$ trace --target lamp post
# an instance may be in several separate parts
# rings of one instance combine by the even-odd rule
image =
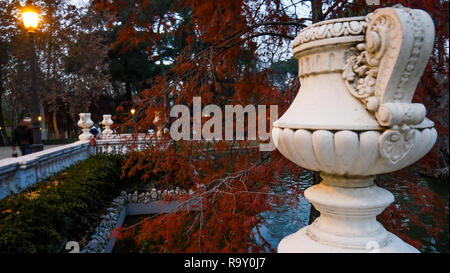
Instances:
[[[34,41],[34,33],[38,25],[39,17],[39,11],[28,2],[22,12],[22,17],[25,27],[28,31],[30,37],[31,55],[31,63],[32,85],[31,91],[32,95],[33,112],[32,123],[32,131],[33,137],[32,152],[38,152],[43,150],[43,145],[41,141],[41,128],[40,123],[42,118],[39,115],[38,97],[37,93],[36,72],[36,57]]]
[[[134,117],[134,116],[136,112],[136,110],[133,106],[131,110],[130,109],[131,117],[133,120],[133,125],[134,123],[132,130],[131,134],[132,133],[133,135],[135,128],[136,130],[136,117]]]

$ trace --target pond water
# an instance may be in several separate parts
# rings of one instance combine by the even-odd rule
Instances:
[[[260,233],[270,246],[270,248],[266,248],[266,252],[276,251],[278,244],[284,237],[297,231],[308,224],[311,204],[303,197],[299,195],[299,201],[297,205],[293,206],[290,204],[275,204],[272,210],[259,214],[266,220],[259,227]],[[409,237],[420,241],[423,245],[420,252],[443,252],[448,253],[449,244],[448,225],[443,230],[441,238],[437,241],[422,228],[419,228],[413,224],[406,220],[406,224],[410,226]],[[287,190],[293,183],[303,191],[312,185],[312,171],[304,171],[300,177],[295,177],[289,174],[284,174],[281,178],[283,182],[280,186],[274,188],[274,193],[288,195],[293,193]],[[428,178],[419,177],[417,183],[442,197],[448,208],[449,198],[449,192],[448,183]],[[413,196],[407,193],[407,186],[393,182],[392,186],[389,190],[395,195],[395,202],[402,210],[412,208]],[[113,250],[115,253],[138,252],[142,251],[135,247],[131,241],[118,241]],[[139,216],[127,216],[124,223],[129,226],[134,224],[151,215],[143,215]],[[421,220],[426,224],[433,227],[435,222],[433,214],[426,214]],[[254,233],[258,243],[262,243],[262,241],[254,228]],[[445,220],[448,224],[448,213]]]
[[[278,205],[274,205],[274,209],[260,214],[266,221],[259,226],[260,233],[269,244],[272,249],[276,250],[278,245],[282,238],[297,231],[308,224],[310,211],[310,204],[304,197],[300,196],[300,202],[296,207],[286,204]],[[410,226],[409,237],[420,241],[424,245],[419,251],[426,252],[449,252],[449,238],[448,225],[442,234],[444,235],[437,241],[424,230],[410,223],[405,223]],[[448,183],[443,181],[427,178],[419,177],[417,183],[442,197],[448,207],[449,201],[449,190]],[[274,192],[282,192],[285,184],[295,183],[303,189],[305,189],[312,185],[312,172],[308,171],[303,171],[302,175],[298,178],[293,177],[285,174],[282,178],[283,184],[280,188],[275,188]],[[406,193],[405,186],[400,185],[389,189],[395,196],[395,201],[401,208],[411,206],[414,197]],[[433,226],[434,222],[433,215],[425,215],[422,220],[426,225]],[[255,237],[259,238],[255,228],[254,231]],[[446,214],[446,222],[448,223],[448,214]],[[263,241],[257,239],[258,244]]]
[[[264,224],[259,225],[259,230],[264,239],[269,243],[271,248],[276,251],[278,244],[281,240],[281,239],[290,234],[295,232],[308,224],[311,204],[304,197],[300,195],[298,205],[292,208],[291,204],[274,204],[273,210],[264,212],[260,214],[265,220]],[[284,174],[281,179],[283,184],[273,190],[278,194],[290,194],[291,192],[285,190],[285,188],[290,188],[289,185],[294,183],[298,185],[303,191],[312,185],[312,172],[308,171],[303,171],[301,176],[296,178],[288,174]],[[256,229],[253,230],[258,243],[262,243],[257,234]]]

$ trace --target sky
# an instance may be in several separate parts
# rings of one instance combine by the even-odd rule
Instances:
[[[88,4],[90,0],[67,0],[69,3],[74,5],[78,7],[79,9],[79,7],[83,7],[87,5]]]

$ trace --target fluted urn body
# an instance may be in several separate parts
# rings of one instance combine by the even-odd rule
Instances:
[[[282,117],[276,121],[272,132],[277,149],[287,158],[304,168],[320,172],[323,182],[306,190],[305,196],[322,214],[314,223],[283,239],[278,248],[279,252],[365,252],[374,249],[384,252],[413,252],[417,251],[386,230],[375,218],[394,200],[392,193],[373,185],[374,175],[400,170],[422,158],[434,145],[437,135],[433,122],[425,117],[426,112],[423,104],[411,103],[414,92],[426,65],[433,46],[434,28],[431,17],[423,11],[396,6],[392,8],[379,9],[365,17],[344,18],[316,23],[304,29],[294,41],[293,46],[294,57],[298,60],[301,87],[292,104]]]

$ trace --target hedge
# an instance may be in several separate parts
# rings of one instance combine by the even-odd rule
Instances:
[[[66,139],[50,139],[42,140],[42,143],[45,145],[58,145],[69,144],[78,141],[78,138],[68,138]]]
[[[0,201],[0,253],[11,253],[62,252],[67,241],[80,240],[82,235],[98,221],[99,213],[103,212],[115,197],[132,183],[131,179],[120,179],[124,157],[119,155],[109,155],[99,154],[74,165],[62,172],[26,191]]]

